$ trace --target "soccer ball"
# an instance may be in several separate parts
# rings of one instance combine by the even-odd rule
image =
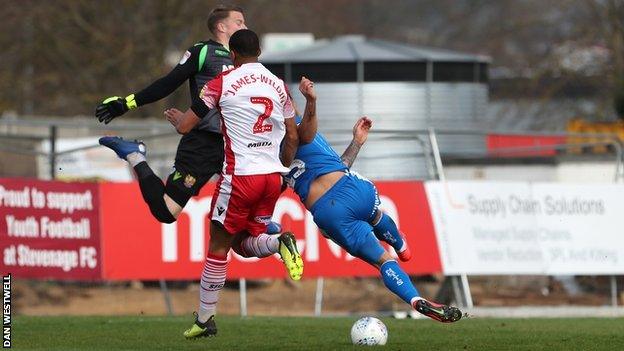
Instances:
[[[388,334],[386,327],[382,321],[373,317],[363,317],[356,321],[351,328],[351,335],[352,343],[356,345],[386,345]]]

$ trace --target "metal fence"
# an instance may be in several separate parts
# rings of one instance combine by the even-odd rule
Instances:
[[[361,152],[354,166],[355,170],[377,180],[406,179],[438,179],[442,168],[441,161],[450,162],[480,160],[513,159],[519,153],[525,153],[530,158],[531,152],[554,150],[557,156],[578,156],[581,152],[586,156],[603,158],[610,157],[614,162],[614,180],[621,180],[624,176],[624,145],[616,134],[543,132],[530,131],[439,129],[430,128],[426,129],[373,129],[365,148]],[[14,119],[0,118],[0,150],[4,158],[16,155],[29,156],[36,159],[35,171],[13,174],[6,165],[0,169],[0,175],[37,177],[45,179],[55,179],[59,175],[58,160],[64,156],[99,148],[97,137],[105,135],[118,135],[125,138],[145,141],[148,147],[148,160],[158,175],[164,176],[171,171],[178,141],[180,137],[166,121],[151,119],[140,121],[128,119],[115,121],[107,125],[100,124],[92,118],[28,118]],[[490,149],[486,148],[486,140],[489,135],[526,136],[534,137],[537,142],[531,145]],[[340,153],[351,140],[351,127],[327,129],[321,125],[320,130]],[[59,147],[60,141],[69,141],[90,136],[92,141],[76,146]],[[545,145],[539,143],[540,137],[559,137],[563,142]],[[15,162],[28,162],[23,159],[12,157],[10,166],[15,168]],[[440,157],[438,165],[435,159],[436,155]]]

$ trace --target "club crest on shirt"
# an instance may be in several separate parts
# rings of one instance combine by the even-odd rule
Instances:
[[[196,178],[190,175],[186,175],[186,176],[184,179],[184,183],[185,187],[190,188],[195,184],[196,180]]]

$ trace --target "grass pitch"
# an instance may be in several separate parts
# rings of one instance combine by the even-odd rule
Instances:
[[[12,330],[13,348],[19,350],[237,350],[355,350],[369,347],[350,345],[350,327],[357,318],[307,318],[255,317],[243,318],[227,316],[218,316],[217,323],[219,329],[217,337],[194,340],[185,340],[181,332],[193,323],[190,317],[38,317],[16,316],[13,321]],[[384,323],[388,326],[389,338],[384,350],[624,350],[624,319],[464,319],[453,325],[442,324],[428,320],[399,320],[384,318]]]

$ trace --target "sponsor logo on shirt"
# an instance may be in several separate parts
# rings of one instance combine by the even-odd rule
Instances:
[[[230,57],[230,53],[229,52],[224,50],[216,49],[215,51],[215,55],[225,57]]]
[[[273,145],[271,141],[266,141],[264,142],[256,142],[248,143],[247,147],[249,148],[253,148],[268,147]]]
[[[191,54],[187,49],[183,55],[180,61],[179,62],[180,65],[182,65],[187,62],[188,58],[190,58]]]
[[[181,178],[182,178],[182,174],[178,171],[177,170],[174,174],[173,179],[173,181],[175,181]]]

